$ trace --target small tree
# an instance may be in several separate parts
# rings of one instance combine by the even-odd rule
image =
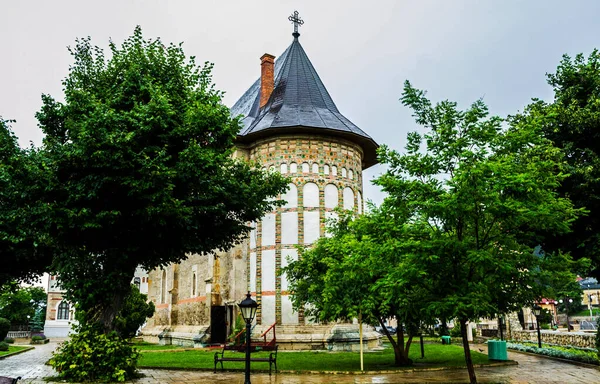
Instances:
[[[146,294],[142,294],[135,285],[131,285],[131,293],[127,298],[124,305],[116,319],[116,330],[119,335],[124,338],[131,338],[135,336],[138,330],[146,321],[146,320],[154,315],[155,309],[154,303],[148,302],[148,298]]]
[[[412,258],[420,256],[402,247],[400,239],[408,237],[402,215],[385,208],[376,209],[354,220],[350,213],[343,214],[340,220],[328,229],[332,236],[322,238],[311,248],[301,250],[299,260],[291,263],[284,271],[290,280],[290,288],[295,309],[304,308],[307,315],[313,315],[322,320],[331,320],[361,318],[367,323],[379,325],[394,349],[396,365],[410,365],[409,352],[412,341],[425,315],[422,310],[428,299],[428,278],[413,267]],[[384,324],[389,317],[395,317],[398,322],[396,338],[389,333]]]
[[[45,314],[47,295],[42,287],[23,287],[13,281],[12,284],[7,284],[0,292],[0,316],[9,319],[12,324],[17,324],[21,325],[28,324],[29,321],[35,318],[36,314],[41,313],[45,319]]]

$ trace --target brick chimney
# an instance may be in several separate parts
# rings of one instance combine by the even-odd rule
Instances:
[[[259,107],[262,108],[268,101],[274,88],[274,62],[275,56],[265,53],[261,58],[261,78],[260,99],[260,103]]]

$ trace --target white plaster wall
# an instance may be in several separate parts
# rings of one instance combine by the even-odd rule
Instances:
[[[339,203],[338,190],[338,188],[333,184],[327,184],[324,189],[324,200],[325,208],[330,208],[332,209],[337,207]]]
[[[268,296],[262,296],[261,300],[262,316],[262,324],[267,325],[272,325],[275,321],[275,295],[270,295]]]
[[[262,270],[261,291],[275,291],[275,250],[262,250]]]
[[[283,269],[289,265],[288,259],[291,259],[293,262],[298,260],[297,249],[281,249],[281,268]],[[287,291],[289,287],[289,283],[286,275],[283,272],[281,275],[281,291]]]
[[[298,313],[293,310],[291,299],[288,295],[282,295],[281,298],[282,320],[282,324],[298,324]]]
[[[310,244],[316,241],[320,236],[320,229],[319,211],[304,211],[304,244]]]
[[[326,237],[331,237],[332,235],[330,231],[327,229],[329,228],[331,224],[331,220],[337,220],[339,216],[337,216],[339,215],[335,212],[327,211],[329,212],[325,212],[325,221],[326,225],[325,234]]]
[[[292,183],[288,184],[288,190],[282,195],[281,199],[286,201],[286,202],[283,206],[283,208],[296,208],[298,204],[298,194],[296,185]]]
[[[303,201],[304,207],[319,207],[319,189],[317,184],[309,182],[304,185],[303,190]]]
[[[281,214],[281,244],[298,244],[298,212],[285,212]]]
[[[266,214],[262,220],[262,246],[266,246],[275,245],[276,233],[275,228],[276,230],[275,214]]]
[[[353,210],[354,206],[354,193],[351,188],[347,187],[345,187],[343,191],[343,208],[346,210]]]
[[[256,292],[256,278],[257,273],[256,262],[257,258],[255,252],[251,252],[250,255],[250,291],[252,292]]]

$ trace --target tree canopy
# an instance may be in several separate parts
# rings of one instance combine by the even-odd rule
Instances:
[[[563,152],[566,165],[565,171],[568,175],[559,187],[560,196],[571,199],[576,208],[585,208],[588,212],[573,223],[573,233],[556,236],[548,233],[544,241],[544,249],[570,252],[575,259],[586,258],[592,260],[592,275],[600,278],[600,51],[594,50],[587,59],[582,53],[573,58],[565,55],[558,66],[555,73],[548,74],[547,79],[554,91],[554,99],[551,103],[536,99],[525,109],[522,117],[536,121],[541,129],[541,133]]]
[[[212,64],[197,66],[193,57],[187,58],[180,45],[164,45],[160,39],[145,40],[138,26],[133,34],[120,47],[110,42],[110,57],[106,58],[102,49],[91,44],[90,38],[78,39],[70,51],[74,61],[64,82],[64,102],[60,102],[48,95],[43,95],[43,106],[36,116],[45,135],[42,151],[51,175],[44,202],[52,209],[48,218],[55,256],[53,266],[69,299],[76,304],[79,321],[101,323],[106,331],[114,329],[114,320],[130,290],[130,282],[138,264],[149,270],[185,259],[188,254],[227,248],[240,241],[249,229],[247,223],[256,220],[278,203],[267,199],[277,196],[285,187],[285,180],[279,175],[267,173],[245,162],[233,159],[234,139],[241,126],[222,103],[222,93],[214,88],[211,76]]]
[[[48,208],[41,201],[41,195],[44,190],[45,173],[38,152],[32,148],[24,150],[20,148],[10,126],[11,122],[0,117],[0,259],[2,263],[0,270],[0,287],[14,280],[31,280],[47,270],[52,259],[47,247],[47,223],[45,218]]]

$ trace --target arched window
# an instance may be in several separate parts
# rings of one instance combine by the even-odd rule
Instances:
[[[354,193],[352,189],[348,187],[345,187],[343,191],[343,206],[345,210],[353,210],[355,205],[354,198]]]
[[[309,182],[304,185],[303,190],[303,203],[304,207],[319,207],[319,189],[317,184]]]
[[[331,171],[333,176],[337,176],[337,168],[335,165],[331,167]]]
[[[310,169],[309,164],[305,162],[306,163],[302,163],[302,173],[309,173]]]
[[[317,163],[313,163],[312,166],[312,173],[318,174],[319,172],[319,167]]]
[[[297,164],[295,163],[291,163],[290,166],[290,173],[297,173]]]
[[[274,166],[270,166],[269,169],[270,172],[274,172],[275,171],[275,167]]]
[[[69,305],[66,301],[62,300],[58,306],[57,311],[57,320],[69,320]]]
[[[348,171],[348,175],[349,179],[352,179],[350,180],[354,179],[354,174],[352,169],[349,169]]]
[[[283,208],[297,208],[298,202],[298,194],[296,185],[292,183],[290,183],[287,190],[281,197],[281,199],[286,201],[286,202],[283,206]]]
[[[329,208],[332,209],[337,207],[339,203],[338,192],[338,188],[333,184],[327,184],[324,190],[325,208]]]
[[[324,165],[323,171],[325,175],[329,175],[330,171],[330,169],[329,165],[325,164],[327,165]]]
[[[286,163],[282,163],[280,166],[280,173],[282,174],[286,174],[288,171],[288,167]]]
[[[357,192],[357,196],[358,212],[360,214],[362,214],[363,206],[362,197],[361,192]]]
[[[347,172],[346,168],[342,168],[341,173],[342,171],[342,177],[345,177],[343,178],[347,177]]]
[[[161,298],[160,302],[163,303],[167,302],[166,301],[166,295],[167,281],[166,270],[163,270],[162,272],[161,287]]]

